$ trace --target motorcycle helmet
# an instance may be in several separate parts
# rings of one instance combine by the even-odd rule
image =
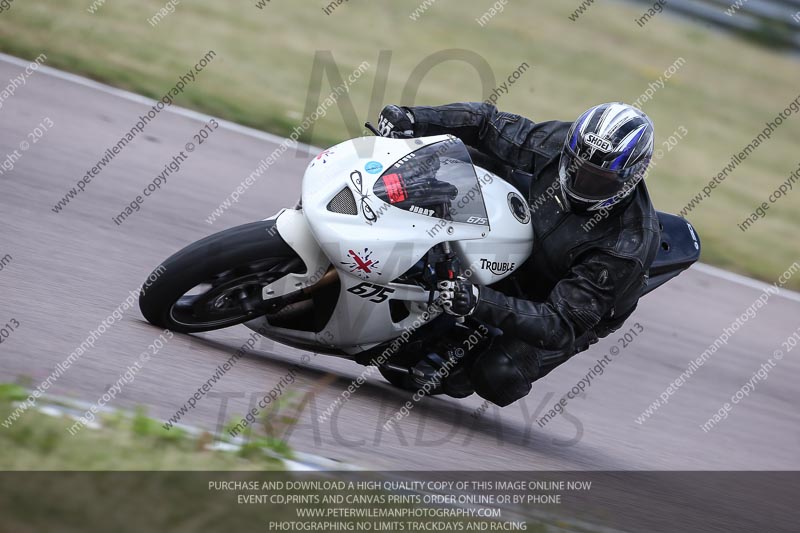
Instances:
[[[564,198],[569,209],[579,212],[611,208],[630,195],[644,176],[652,156],[654,140],[654,127],[649,117],[637,108],[620,102],[600,104],[586,111],[571,126],[563,148],[559,166],[559,179]]]

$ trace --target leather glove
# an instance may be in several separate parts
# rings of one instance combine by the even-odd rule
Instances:
[[[462,317],[472,314],[477,306],[479,299],[479,288],[463,278],[459,278],[455,280],[441,281],[438,283],[439,297],[446,313],[451,315]]]
[[[383,137],[402,138],[408,138],[413,137],[414,120],[412,114],[399,106],[393,105],[388,105],[381,111],[378,122],[378,130]]]

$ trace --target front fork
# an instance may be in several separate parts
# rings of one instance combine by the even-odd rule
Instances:
[[[306,273],[291,273],[262,288],[262,300],[271,300],[276,298],[285,297],[298,291],[305,291],[318,284],[335,276],[335,271],[331,274],[332,265],[313,235],[302,210],[284,209],[270,219],[275,219],[275,225],[267,230],[273,232],[277,232],[280,236],[294,251],[306,267]]]

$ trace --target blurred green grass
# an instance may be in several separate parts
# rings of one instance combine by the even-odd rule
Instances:
[[[414,102],[400,100],[412,70],[434,52],[456,48],[472,50],[487,60],[500,83],[524,61],[532,66],[498,103],[499,108],[540,120],[574,120],[585,108],[605,100],[634,101],[680,56],[687,62],[643,108],[654,119],[660,143],[683,125],[690,133],[661,160],[648,179],[657,209],[677,213],[714,176],[800,92],[797,60],[731,36],[711,31],[665,14],[640,29],[634,21],[642,6],[617,2],[597,3],[575,23],[567,19],[579,2],[543,0],[533,3],[511,2],[482,29],[475,21],[494,4],[488,0],[439,0],[415,22],[408,18],[418,2],[348,2],[328,16],[321,10],[326,3],[273,0],[261,11],[253,2],[228,3],[200,0],[178,4],[176,10],[153,29],[147,21],[165,4],[159,0],[109,0],[94,14],[87,13],[88,0],[18,2],[0,17],[0,51],[30,59],[44,51],[50,65],[157,98],[211,48],[219,55],[176,103],[274,133],[287,134],[303,119],[316,50],[330,51],[343,77],[367,60],[371,67],[349,92],[360,121],[368,120],[380,50],[392,51],[386,91],[376,103],[431,104],[484,99],[477,70],[458,60],[437,65],[424,77]],[[800,256],[796,229],[800,224],[799,200],[796,191],[772,206],[767,217],[743,234],[736,226],[798,167],[800,160],[794,147],[800,132],[800,118],[793,116],[689,216],[704,240],[703,261],[772,282]],[[349,137],[341,112],[332,110],[302,140],[327,146]],[[800,289],[800,279],[792,279],[789,286]],[[332,88],[324,81],[321,98]]]
[[[44,402],[52,410],[78,412],[78,406],[44,397],[37,408],[26,410],[11,426],[0,431],[0,481],[0,531],[57,531],[61,532],[114,531],[252,531],[257,524],[263,529],[267,517],[272,521],[297,521],[296,506],[285,503],[242,504],[237,495],[258,495],[249,490],[210,490],[208,481],[294,481],[294,475],[278,457],[292,458],[292,452],[284,442],[247,430],[247,442],[236,452],[212,450],[214,438],[209,432],[193,436],[180,428],[164,429],[161,422],[148,417],[141,409],[132,415],[122,411],[102,412],[99,427],[85,427],[72,436],[67,430],[76,420],[70,416],[45,414],[39,409]],[[305,402],[297,398],[283,402],[283,408],[272,407],[261,419],[265,426],[284,432],[297,421],[291,415],[298,414]],[[0,420],[5,420],[32,391],[17,384],[0,382]],[[526,531],[541,533],[550,530],[541,524],[528,523]],[[324,502],[309,506],[320,509],[341,508],[340,504]],[[346,523],[375,522],[368,517],[354,517]],[[456,518],[455,522],[476,523],[476,519]],[[321,499],[326,493],[310,490],[303,494],[317,494]],[[399,504],[392,508],[413,508],[422,506]],[[385,494],[381,491],[368,491],[367,495]],[[257,472],[273,472],[275,476],[261,475]],[[270,494],[269,489],[257,494]]]
[[[0,432],[0,470],[49,471],[71,470],[76,471],[118,470],[122,471],[161,470],[169,471],[190,470],[285,470],[284,464],[277,456],[292,456],[287,446],[267,448],[278,452],[274,455],[264,454],[258,446],[264,446],[264,439],[255,438],[237,453],[214,451],[209,448],[214,438],[208,433],[192,436],[179,428],[165,430],[159,421],[149,418],[140,410],[131,417],[121,412],[103,413],[101,428],[82,428],[73,437],[67,430],[76,420],[63,416],[52,416],[31,408],[26,411],[9,427]],[[16,384],[0,384],[0,420],[5,420],[17,406],[13,402],[22,402],[30,392]]]

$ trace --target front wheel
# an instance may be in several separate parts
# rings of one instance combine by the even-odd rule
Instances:
[[[139,302],[141,312],[150,323],[179,332],[188,333],[216,330],[245,322],[265,314],[262,305],[262,287],[290,273],[302,273],[305,268],[301,260],[274,230],[274,219],[241,225],[209,236],[186,247],[168,258],[149,278],[155,280],[149,286],[145,284]]]

